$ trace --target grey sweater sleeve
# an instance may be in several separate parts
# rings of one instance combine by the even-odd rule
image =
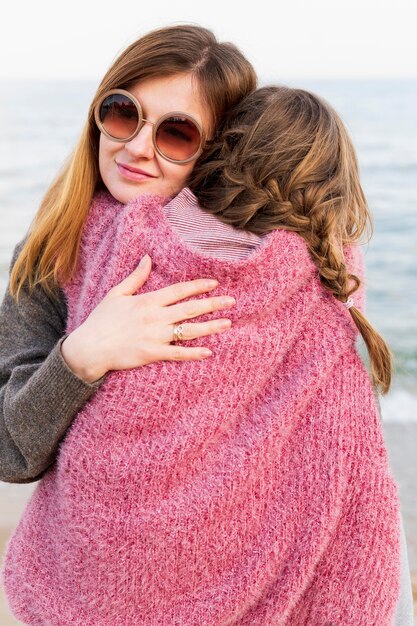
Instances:
[[[106,375],[91,383],[84,382],[68,367],[60,351],[61,344],[67,336],[66,330],[67,306],[64,292],[56,287],[57,299],[52,298],[38,285],[30,295],[25,285],[19,295],[19,304],[11,297],[8,286],[0,307],[0,481],[15,483],[26,483],[38,480],[55,459],[58,445],[77,413],[100,386]],[[24,242],[24,238],[15,247],[10,267],[10,272]]]

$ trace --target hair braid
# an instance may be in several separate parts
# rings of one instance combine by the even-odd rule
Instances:
[[[361,281],[346,265],[343,245],[360,241],[368,226],[372,232],[372,220],[359,179],[357,160],[353,146],[344,125],[334,110],[320,98],[303,90],[280,87],[265,87],[251,94],[232,111],[226,121],[221,134],[210,142],[190,178],[189,185],[197,196],[204,210],[217,216],[224,223],[262,235],[279,228],[296,232],[303,237],[318,270],[322,286],[343,303],[360,287]],[[368,349],[373,383],[384,393],[388,392],[391,382],[393,356],[387,344],[356,307],[351,305],[349,311]]]

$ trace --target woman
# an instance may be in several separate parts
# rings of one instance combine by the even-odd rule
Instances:
[[[83,611],[86,610],[86,599],[93,603],[93,596],[91,595],[91,588],[87,589],[89,581],[86,578],[82,584],[85,586],[78,589],[80,595],[76,594],[81,600],[81,606],[65,606],[65,617],[63,623],[86,623],[87,619],[91,619],[93,615],[96,623],[114,623],[114,620],[108,612],[110,609],[116,611],[116,615],[120,618],[121,610],[124,616],[123,623],[134,623],[139,618],[138,606],[126,604],[126,583],[129,580],[129,576],[142,578],[144,583],[143,590],[146,590],[146,583],[153,585],[148,601],[144,601],[140,609],[144,611],[140,618],[150,620],[143,623],[175,623],[175,619],[182,619],[180,623],[196,623],[195,621],[185,621],[181,616],[186,613],[180,613],[188,610],[194,610],[195,612],[192,617],[188,614],[188,619],[195,620],[198,614],[197,623],[224,623],[223,621],[228,611],[228,620],[234,611],[235,623],[271,623],[270,620],[274,614],[276,620],[279,610],[283,616],[286,612],[288,616],[291,609],[291,621],[289,623],[319,623],[314,621],[320,610],[331,610],[334,617],[336,611],[339,611],[342,605],[338,606],[338,599],[329,604],[329,598],[326,596],[326,602],[323,608],[317,597],[317,585],[311,585],[303,596],[302,585],[297,585],[295,589],[289,589],[278,583],[277,573],[280,571],[277,569],[277,558],[279,555],[275,553],[280,543],[274,543],[278,537],[269,537],[273,540],[268,547],[268,541],[259,544],[260,555],[266,549],[270,551],[273,545],[276,546],[269,555],[269,562],[263,572],[260,571],[257,577],[258,591],[256,591],[256,587],[249,587],[248,590],[240,589],[239,601],[242,602],[246,595],[246,612],[244,618],[242,603],[237,614],[239,604],[233,596],[232,590],[234,589],[233,584],[237,582],[233,578],[228,581],[231,584],[225,587],[223,598],[213,592],[207,594],[207,598],[204,598],[204,587],[192,587],[197,595],[197,589],[199,590],[199,594],[189,600],[185,595],[181,605],[181,596],[172,596],[172,585],[175,583],[177,589],[179,584],[184,594],[190,593],[191,587],[188,584],[186,570],[181,570],[184,567],[184,553],[191,551],[193,555],[192,544],[187,543],[193,534],[187,533],[187,528],[184,527],[184,543],[177,543],[177,551],[172,561],[173,566],[172,570],[163,571],[160,578],[156,569],[150,577],[143,571],[138,564],[142,562],[138,559],[133,559],[132,562],[123,562],[125,567],[124,582],[120,579],[118,581],[115,578],[109,562],[102,558],[102,564],[106,564],[106,569],[109,566],[109,572],[103,570],[98,572],[98,578],[103,582],[105,577],[110,572],[110,579],[107,577],[106,588],[112,600],[110,608],[106,603],[105,606],[100,606],[104,598],[94,597],[93,613],[81,613],[80,611],[83,604]],[[69,281],[66,286],[67,294],[70,303],[70,320],[69,320],[69,329],[72,326],[77,328],[81,327],[78,324],[90,308],[93,312],[97,310],[94,307],[94,298],[100,300],[100,296],[107,287],[108,283],[97,284],[91,281],[92,277],[100,278],[100,268],[103,268],[103,260],[110,258],[110,265],[113,258],[117,257],[116,262],[109,267],[110,275],[107,274],[107,280],[109,276],[114,284],[114,280],[126,273],[127,264],[131,264],[134,259],[131,253],[140,249],[141,239],[144,237],[145,243],[149,245],[156,242],[161,243],[161,238],[153,239],[156,235],[158,224],[162,222],[162,234],[169,238],[168,243],[172,245],[173,251],[163,249],[159,254],[158,260],[163,275],[163,266],[165,261],[174,276],[180,276],[190,265],[188,261],[194,260],[196,265],[201,261],[200,268],[204,267],[217,268],[218,264],[207,264],[207,258],[200,259],[198,255],[192,256],[173,235],[173,233],[167,229],[167,224],[163,222],[164,213],[160,210],[161,205],[152,201],[140,199],[138,202],[134,199],[130,201],[127,199],[127,208],[123,208],[124,197],[116,198],[121,190],[117,187],[117,182],[109,178],[106,187],[112,192],[112,198],[105,194],[97,197],[97,202],[91,208],[89,213],[89,221],[87,224],[86,236],[83,242],[80,267],[81,267],[81,275],[88,279],[86,283],[77,282],[78,279],[73,282]],[[78,483],[79,493],[86,493],[82,487],[88,489],[88,483],[83,482],[84,478],[78,471],[85,469],[87,474],[90,471],[92,466],[88,467],[89,450],[86,457],[86,448],[88,448],[88,443],[91,443],[91,432],[88,432],[91,422],[98,414],[90,413],[87,405],[85,413],[81,412],[74,424],[78,427],[71,430],[66,440],[67,445],[63,445],[58,468],[56,473],[54,471],[48,475],[46,481],[42,483],[43,486],[43,492],[40,490],[37,498],[34,498],[33,506],[35,509],[40,507],[42,502],[48,502],[48,490],[53,489],[54,484],[61,484],[62,487],[67,488]],[[161,522],[154,515],[151,515],[151,508],[136,508],[135,513],[141,516],[141,523],[145,525],[142,528],[145,531],[143,536],[147,537],[144,545],[142,545],[142,548],[146,547],[146,542],[152,542],[152,545],[149,543],[148,548],[155,551],[154,554],[158,553],[158,547],[154,541],[160,539],[164,532],[164,525],[170,517],[176,531],[178,541],[178,531],[180,527],[175,527],[175,521],[185,522],[187,519],[189,524],[195,524],[195,522],[185,514],[181,513],[181,508],[169,508],[167,505],[167,500],[161,497],[159,503],[156,502],[153,503],[157,507],[152,511],[155,514],[157,512],[161,517]],[[148,418],[153,414],[153,410],[156,410],[160,402],[166,407],[179,406],[187,407],[187,393],[184,394],[183,388],[186,392],[188,388],[175,385],[172,394],[174,399],[168,399],[160,395],[164,393],[164,385],[159,383],[167,373],[173,383],[178,380],[178,371],[173,368],[159,367],[147,369],[149,377],[147,379],[146,368],[143,368],[135,373],[143,374],[144,377],[136,379],[154,386],[153,392],[149,396],[149,403],[155,403],[152,407],[146,407]],[[109,463],[113,469],[119,472],[118,476],[108,475],[102,486],[99,494],[96,492],[99,501],[101,499],[101,504],[109,503],[115,494],[112,490],[117,485],[120,488],[122,483],[119,481],[123,477],[129,485],[132,478],[131,470],[123,465],[123,456],[126,451],[123,447],[122,455],[117,458],[112,456],[115,448],[111,446],[100,449],[100,455],[94,457],[92,467],[99,468],[105,472],[105,467],[102,463]],[[212,546],[212,555],[202,550],[202,556],[196,555],[196,568],[191,570],[190,577],[204,579],[205,570],[199,568],[213,568],[217,563],[216,560],[222,554],[223,550],[227,546],[225,554],[227,561],[223,563],[224,566],[224,575],[230,575],[234,571],[232,567],[234,563],[237,565],[243,554],[239,550],[235,553],[230,551],[230,542],[228,543],[224,533],[216,536],[224,542],[224,546]],[[91,520],[95,525],[104,519],[106,520],[101,526],[101,531],[105,533],[102,537],[103,542],[101,548],[105,553],[107,546],[109,550],[117,548],[116,554],[122,556],[122,551],[119,554],[118,549],[122,550],[124,546],[124,555],[132,553],[126,552],[126,547],[129,542],[134,542],[134,537],[137,537],[137,530],[132,536],[130,531],[133,530],[133,526],[128,527],[119,526],[117,535],[122,538],[122,544],[117,546],[113,542],[116,539],[116,535],[109,531],[107,524],[113,524],[112,530],[115,531],[114,520],[106,519],[102,509],[100,509],[100,514],[97,518],[95,516],[98,513],[98,509],[89,512],[92,514]],[[204,432],[203,425],[205,429],[210,427],[210,421],[204,421],[202,426],[200,420],[195,420],[193,424],[198,441],[209,449],[212,448],[216,440],[221,439],[221,433],[227,434],[226,424],[212,424],[213,430]],[[178,473],[161,476],[161,482],[159,486],[161,493],[158,495],[167,494],[173,488],[181,485],[181,473],[188,469],[184,466],[184,455],[191,454],[191,449],[186,450],[179,445],[176,454],[181,456],[176,459],[182,458],[183,463],[174,464],[172,469],[176,467]],[[71,566],[67,571],[70,577],[83,564],[83,556],[87,561],[97,557],[97,554],[94,555],[94,549],[89,550],[89,547],[83,542],[89,535],[79,528],[79,524],[74,520],[76,525],[73,527],[75,533],[79,532],[81,542],[77,541],[78,556],[71,562]],[[124,436],[129,432],[133,433],[131,422],[118,419],[117,424],[113,422],[113,417],[117,418],[112,412],[110,421],[96,422],[96,425],[102,427],[105,438],[101,443],[105,446],[108,436],[114,437],[114,428],[119,428]],[[268,272],[272,280],[271,272],[273,265],[265,257],[265,252],[276,252],[278,254],[280,250],[281,237],[270,238],[257,255],[256,261],[261,262],[263,272]],[[246,448],[247,454],[251,449],[245,446],[234,446],[233,453],[236,455],[232,464],[228,464],[227,467],[218,463],[213,467],[223,467],[229,470],[246,458],[248,464],[246,467],[246,476],[253,476],[254,481],[260,477],[256,472],[248,472],[250,465],[255,459],[252,460],[250,455],[241,455]],[[391,534],[393,527],[388,524],[395,519],[395,489],[392,491],[392,480],[382,472],[384,483],[381,494],[394,496],[392,508],[386,511],[388,520],[387,527]],[[233,270],[241,269],[250,270],[247,276],[254,280],[261,278],[253,258],[245,266],[235,267],[233,263],[227,267],[230,275],[233,275],[233,282],[238,280],[238,274],[242,274]],[[277,294],[267,290],[261,293],[266,297],[263,299],[264,311],[270,314],[271,308],[277,305],[282,305],[283,301],[276,297]],[[99,242],[98,235],[104,236],[103,255],[95,259],[93,268],[88,265],[90,258],[87,253],[91,250],[93,244]],[[118,389],[119,392],[123,389],[117,386],[120,384],[124,385],[127,379],[120,375],[122,372],[112,372],[112,378],[109,376],[107,389],[111,394]],[[210,511],[213,515],[219,505],[216,504],[216,498],[219,497],[219,502],[221,500],[220,481],[209,482],[212,489],[216,485],[219,492],[217,496],[214,490],[208,501],[209,507],[206,511],[208,513]],[[294,272],[294,268],[285,268],[285,256],[280,258],[283,263],[283,276],[287,278],[283,285],[288,285],[289,278],[296,283],[302,277],[302,273]],[[61,520],[66,517],[62,517],[65,507],[72,501],[75,502],[71,499],[78,496],[74,493],[67,492],[65,497],[60,499],[60,506],[64,508],[58,508],[57,516]],[[131,499],[132,495],[128,489],[123,491],[123,497],[117,503],[125,503],[127,510],[130,511],[131,507],[138,507],[138,503]],[[53,606],[53,601],[51,595],[45,592],[49,613],[44,615],[47,619],[53,619],[53,616],[57,619],[57,615],[54,610],[57,611],[57,605]],[[251,353],[251,358],[259,359],[259,348],[262,346],[262,352],[265,347],[264,344],[256,343],[256,335],[250,343]],[[261,591],[265,593],[267,581],[275,581],[274,591],[270,596],[271,601],[267,600],[267,597],[261,599]],[[145,484],[146,480],[143,483],[143,491],[139,499],[142,504],[146,501],[149,506],[151,501],[149,498],[151,495],[147,490],[151,483]],[[188,512],[197,510],[192,508],[198,505],[199,499],[194,501],[192,497],[177,502],[182,502],[185,508],[188,507]],[[28,615],[27,601],[25,606],[21,605],[21,610],[24,610],[26,619],[39,620],[39,609],[32,609],[32,611],[38,611],[36,614]],[[357,360],[353,364],[352,376],[357,373],[362,383],[366,383]],[[392,608],[392,596],[389,597],[382,604],[384,612],[383,620],[387,616],[390,607]],[[84,295],[86,308],[79,308],[81,290],[90,288],[90,294]],[[278,599],[281,592],[281,602],[287,593],[288,605],[286,609],[273,604]],[[239,395],[241,401],[243,395],[243,406],[245,406],[245,385],[242,383],[240,386],[236,380],[236,389],[239,390]],[[210,388],[215,394],[216,389],[205,374],[204,380],[199,382],[203,384],[203,388]],[[256,311],[253,302],[249,300],[245,304],[248,313],[250,313],[253,319]],[[291,249],[291,247],[287,251],[303,254],[303,248],[298,246],[298,242],[294,238],[291,243],[296,245]],[[192,377],[187,379],[191,388],[193,377],[200,376],[201,379],[201,368],[194,368],[190,376]],[[130,285],[124,284],[124,291],[130,293],[135,290],[137,283],[133,286],[134,280],[129,279]],[[281,572],[281,582],[288,582],[293,574],[292,584],[296,580],[297,572],[295,572],[287,578],[285,576],[285,571]],[[266,520],[262,509],[254,510],[254,519]],[[389,586],[389,583],[396,579],[392,577],[395,572],[395,567],[392,570],[387,570],[389,573],[384,589]],[[189,457],[189,464],[192,460],[194,464],[194,471],[198,468],[201,471],[202,466],[199,459]],[[325,525],[316,529],[320,537],[320,532],[331,533],[331,526]],[[353,623],[352,621],[342,621],[348,619],[351,620],[351,616],[338,614],[339,623]],[[319,303],[320,298],[317,300],[318,293],[315,286],[312,293],[305,292],[304,297],[314,295],[316,303]],[[232,527],[229,529],[238,531],[237,537],[241,550],[247,548],[244,543],[240,543],[241,537],[239,537],[239,523],[234,530]],[[151,434],[150,423],[144,425],[145,430],[142,430],[142,435],[146,441],[146,433]],[[341,502],[342,489],[337,494],[333,491],[334,503]],[[107,252],[112,245],[116,244],[116,255],[108,257]],[[290,340],[296,336],[289,326],[285,341]],[[336,319],[344,325],[344,333],[347,333],[349,326],[346,326],[346,320],[342,317]],[[239,331],[237,337],[231,340],[236,349],[239,349]],[[123,508],[123,518],[118,517],[117,524],[125,523],[126,510]],[[172,600],[169,605],[160,605],[157,601],[167,600],[167,596]],[[79,450],[79,461],[74,463],[73,451]],[[288,512],[292,511],[300,513],[300,509],[298,509],[294,505],[287,507]],[[261,427],[260,433],[266,425],[265,420],[258,420],[258,427]],[[181,262],[179,267],[173,267],[172,261],[177,257]],[[228,491],[228,496],[236,498],[240,495],[232,490]],[[191,399],[202,410],[203,406],[197,400],[195,396],[191,396]],[[37,537],[32,535],[32,539],[35,540],[31,547],[32,548],[41,537],[42,531]],[[38,511],[41,525],[46,522],[42,512]],[[162,276],[160,275],[154,279],[154,283],[166,279],[166,275]],[[160,584],[168,586],[166,590],[159,589],[160,592],[159,596],[156,592]],[[355,614],[357,619],[354,623],[370,623],[369,621],[360,621],[361,618]],[[102,164],[106,164],[106,159],[101,160],[101,172],[104,173],[106,171]],[[234,407],[238,414],[242,417],[242,407]],[[167,424],[159,434],[159,437],[163,434],[166,436],[169,433],[165,429]],[[337,549],[337,541],[332,538],[333,551]],[[286,424],[286,432],[289,433],[292,430],[289,422]],[[208,395],[202,398],[205,405],[211,397]],[[168,553],[164,564],[169,565],[171,561]],[[138,225],[137,219],[143,220],[139,223],[142,228],[138,230],[133,227]],[[153,605],[153,610],[156,612],[146,613],[146,609]],[[303,381],[303,385],[299,386],[297,395],[301,396],[302,386],[306,383]],[[338,459],[346,462],[349,457],[343,455]],[[271,362],[265,370],[267,374],[271,372]],[[270,524],[268,532],[271,532],[277,524]],[[159,550],[164,550],[166,547],[163,542],[160,543]],[[271,254],[272,263],[276,261],[278,257]],[[317,377],[320,370],[315,370],[311,372]],[[136,406],[136,409],[143,408],[140,403],[129,407]],[[243,345],[242,331],[245,330],[242,326],[240,344]],[[24,556],[25,549],[22,545],[20,554]],[[126,233],[131,236],[127,243],[125,240]],[[344,337],[346,347],[350,347],[350,342],[346,342],[346,336]],[[275,401],[280,400],[272,395],[269,398]],[[363,620],[370,616],[365,612],[363,614]],[[357,605],[352,601],[353,610],[357,609]],[[340,520],[347,524],[348,520],[340,517]],[[254,604],[255,594],[258,596],[258,602]],[[63,569],[67,568],[68,564],[62,562]],[[187,376],[184,368],[178,370]],[[15,540],[15,547],[20,542],[19,538]],[[153,450],[155,453],[159,449],[161,451],[164,449],[159,447]],[[192,411],[190,415],[194,415],[194,410],[192,406],[189,408]],[[74,587],[71,587],[69,579],[68,584],[74,594]],[[295,390],[297,390],[296,380],[293,381]],[[252,412],[249,417],[253,420],[255,416]],[[112,439],[112,444],[117,444],[117,440]],[[219,268],[225,268],[220,261]],[[259,284],[255,286],[259,291],[261,287]],[[269,358],[275,358],[269,351]],[[278,355],[284,354],[279,348]],[[337,336],[337,328],[332,329]],[[279,336],[276,334],[271,336],[276,339]],[[283,459],[287,462],[286,455],[283,454]],[[146,457],[141,458],[146,465]],[[269,465],[268,471],[271,471],[273,466]],[[64,610],[61,601],[60,611]],[[362,428],[360,423],[356,424],[358,428]],[[106,152],[101,150],[100,157]],[[282,348],[285,347],[281,336]],[[66,483],[65,476],[67,475],[69,480]],[[274,503],[276,505],[280,503],[279,499]],[[307,262],[307,257],[302,257],[305,262]],[[256,428],[256,421],[251,423]],[[136,451],[139,455],[141,452],[139,448]],[[391,537],[392,542],[395,538],[393,534]],[[117,248],[118,245],[121,245],[123,249]],[[267,337],[263,336],[262,339],[266,341]],[[308,396],[307,387],[304,391]],[[268,414],[261,415],[264,419]],[[155,247],[155,252],[158,252],[158,247]],[[74,470],[77,470],[77,476],[74,474]],[[152,564],[152,558],[147,563]],[[329,567],[324,560],[324,566]],[[249,562],[247,572],[250,572]],[[337,402],[338,398],[334,397],[334,401]],[[199,268],[197,266],[194,270],[196,272]],[[345,336],[343,334],[338,336],[338,338]],[[129,369],[132,365],[125,365]],[[113,398],[117,398],[117,391]],[[181,576],[185,575],[181,583]],[[314,429],[309,432],[313,435]],[[289,441],[287,437],[284,437],[284,440]],[[176,614],[169,611],[178,611]],[[143,474],[144,479],[146,478],[146,473]],[[115,197],[119,202],[114,202]],[[137,397],[134,402],[139,402]],[[313,266],[309,266],[309,272]],[[271,380],[265,377],[265,381]],[[181,402],[175,402],[175,400],[181,400]],[[212,405],[212,408],[215,408],[216,404]],[[308,453],[305,460],[308,461]],[[289,529],[289,517],[287,520]],[[292,545],[295,551],[296,545]],[[63,583],[65,589],[65,577]],[[250,596],[252,599],[248,605]],[[212,574],[214,575],[215,570],[212,570]],[[382,464],[383,470],[386,467]],[[80,506],[81,501],[77,500]],[[59,558],[63,557],[62,552]],[[330,572],[337,575],[337,572]],[[121,261],[124,265],[119,265]],[[346,371],[350,372],[350,367]],[[246,440],[242,439],[242,444]],[[268,451],[273,450],[273,446]],[[252,451],[257,449],[252,447]],[[192,496],[192,492],[187,495]],[[321,510],[321,515],[325,511]],[[60,523],[58,522],[58,532]],[[101,602],[97,603],[97,598]],[[371,609],[375,610],[375,605]],[[99,580],[94,581],[98,584]],[[237,316],[237,322],[240,318]],[[287,318],[287,321],[290,321],[290,318]],[[325,389],[330,392],[331,389]],[[236,401],[235,395],[233,401]],[[281,496],[284,497],[284,491]],[[111,541],[108,545],[106,542]],[[246,315],[246,323],[248,316]],[[285,421],[281,423],[285,425]],[[149,443],[153,442],[149,439]],[[252,486],[256,486],[256,482]],[[223,508],[225,504],[223,500]],[[277,513],[281,510],[277,509]],[[201,515],[201,511],[197,511]],[[238,518],[234,520],[238,522]],[[236,561],[236,557],[240,558]],[[255,563],[256,559],[252,559]],[[292,592],[288,595],[288,591]],[[297,602],[302,604],[299,606]],[[138,209],[143,209],[138,212]],[[226,406],[222,403],[221,406]],[[169,448],[172,451],[171,445]],[[43,494],[44,498],[40,497]],[[169,532],[166,538],[168,539]],[[114,369],[121,369],[121,368],[114,368]],[[129,430],[122,430],[128,428]],[[227,485],[226,485],[226,492],[227,492]],[[254,504],[252,497],[252,504]],[[328,618],[330,613],[327,614]],[[311,401],[311,395],[309,397]],[[328,468],[324,468],[327,471]],[[152,529],[153,532],[149,532]],[[29,623],[35,623],[35,621]]]
[[[65,336],[66,302],[60,299],[56,278],[68,276],[75,267],[83,223],[87,218],[91,197],[103,183],[97,158],[101,134],[94,120],[94,105],[102,94],[115,87],[129,88],[150,80],[183,77],[182,90],[178,88],[174,97],[170,90],[160,95],[166,102],[165,114],[180,109],[197,117],[197,129],[209,137],[227,109],[256,86],[256,75],[251,65],[233,45],[218,43],[210,31],[195,26],[181,26],[154,31],[133,44],[117,59],[102,81],[91,109],[89,121],[71,159],[48,191],[28,235],[15,250],[10,288],[2,304],[1,343],[2,356],[1,371],[1,479],[16,482],[28,482],[39,479],[55,459],[58,445],[77,412],[98,389],[104,378],[94,382],[89,382],[90,364],[83,361],[84,351],[77,352],[78,361],[67,354],[72,370],[61,353],[62,342],[72,337]],[[162,296],[172,304],[212,289],[204,275],[195,280],[168,286],[142,300],[140,309],[124,295],[124,324],[118,327],[119,333],[110,349],[116,359],[132,357],[131,367],[161,360],[196,360],[207,356],[200,348],[169,346],[175,322],[225,308],[219,296],[178,306],[170,322],[160,319],[150,321],[149,317],[168,308],[160,300]],[[198,156],[197,152],[184,162],[171,162],[157,154],[140,157],[154,168],[147,177],[158,182],[156,189],[145,181],[130,183],[136,194],[141,189],[174,194],[180,189]],[[120,319],[115,299],[102,316],[107,342],[110,329],[114,330]],[[195,337],[221,331],[220,320],[193,325]],[[137,158],[131,150],[151,126],[146,123],[141,137],[129,143],[124,162]],[[141,274],[133,273],[134,290],[147,278],[141,269]],[[100,339],[93,330],[88,339],[95,343],[94,351],[99,347]],[[151,122],[161,117],[158,111],[145,111]],[[132,351],[132,343],[145,349]],[[125,293],[127,279],[119,288]],[[108,366],[123,367],[115,361]],[[86,345],[83,337],[80,348],[85,349]]]
[[[137,366],[162,359],[185,360],[205,358],[207,353],[196,347],[171,346],[173,323],[187,318],[190,305],[179,305],[171,322],[150,322],[148,317],[163,312],[159,294],[152,294],[136,311],[130,298],[123,298],[123,325],[117,325],[121,315],[114,302],[102,312],[99,328],[95,323],[84,333],[65,334],[66,304],[58,287],[58,273],[64,282],[75,269],[83,224],[86,220],[93,194],[111,182],[111,164],[115,167],[121,190],[114,190],[115,196],[124,201],[140,193],[176,194],[182,187],[197,159],[200,149],[185,163],[169,161],[158,153],[150,138],[152,124],[145,124],[140,134],[126,144],[109,140],[99,129],[94,116],[96,105],[109,90],[128,87],[146,81],[158,90],[158,98],[146,93],[155,120],[165,113],[192,105],[192,110],[207,138],[230,107],[256,87],[256,75],[251,65],[232,44],[218,43],[210,31],[196,26],[177,26],[154,31],[135,42],[122,53],[105,75],[91,105],[87,124],[72,157],[47,192],[29,233],[16,247],[11,264],[10,286],[2,305],[1,343],[2,427],[1,481],[28,482],[39,479],[55,457],[57,446],[76,413],[103,383],[102,368],[115,369]],[[214,288],[202,278],[182,285],[174,285],[164,291],[172,303]],[[140,161],[148,174],[136,176],[113,161],[112,149],[126,162]],[[217,297],[195,302],[193,318],[206,311],[225,308]],[[221,321],[193,325],[194,337],[220,331]],[[145,267],[129,279],[136,289],[145,281],[150,268]],[[103,147],[102,177],[98,160],[99,146]],[[141,153],[141,138],[146,138],[150,145]],[[98,356],[101,347],[107,350],[102,363]],[[119,336],[112,335],[109,346],[109,329],[117,329]],[[33,415],[36,406],[36,415],[28,428],[27,415]],[[51,424],[50,403],[54,405],[54,420]],[[48,399],[44,397],[44,388],[48,388]]]

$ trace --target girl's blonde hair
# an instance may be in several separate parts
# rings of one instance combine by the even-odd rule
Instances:
[[[261,235],[278,228],[294,231],[303,237],[317,266],[322,284],[334,297],[343,302],[360,287],[360,279],[348,271],[344,261],[343,245],[357,242],[369,226],[371,238],[373,231],[373,223],[360,182],[356,154],[347,130],[337,113],[324,100],[305,90],[276,86],[262,88],[250,94],[231,111],[218,135],[206,148],[188,182],[204,209],[226,223]],[[380,386],[383,393],[387,393],[391,384],[392,368],[392,355],[386,343],[356,307],[352,306],[349,310],[369,352],[373,386]]]
[[[184,73],[191,74],[196,81],[200,96],[211,113],[215,128],[226,112],[242,98],[256,88],[256,74],[251,64],[232,43],[219,43],[211,31],[194,25],[181,25],[154,30],[136,41],[120,54],[102,79],[89,109],[88,118],[76,147],[47,191],[29,229],[24,243],[11,272],[10,279],[10,294],[18,301],[20,290],[25,282],[30,290],[39,283],[50,295],[55,296],[55,286],[68,280],[76,269],[82,231],[94,193],[104,186],[98,169],[99,132],[94,119],[94,110],[97,100],[108,90],[114,88],[128,89],[138,81]]]

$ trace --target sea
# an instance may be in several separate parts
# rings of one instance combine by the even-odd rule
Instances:
[[[289,85],[311,90],[325,98],[340,113],[350,132],[357,151],[362,183],[373,217],[374,235],[364,246],[366,279],[366,317],[388,343],[394,355],[394,380],[391,392],[381,398],[382,418],[387,421],[417,423],[417,80],[297,80],[285,80]],[[86,119],[88,108],[96,87],[95,82],[1,81],[0,86],[0,294],[2,298],[7,285],[9,264],[14,246],[24,235],[48,186],[75,145]],[[283,81],[273,78],[260,82],[266,85]],[[364,345],[359,348],[365,359]]]

